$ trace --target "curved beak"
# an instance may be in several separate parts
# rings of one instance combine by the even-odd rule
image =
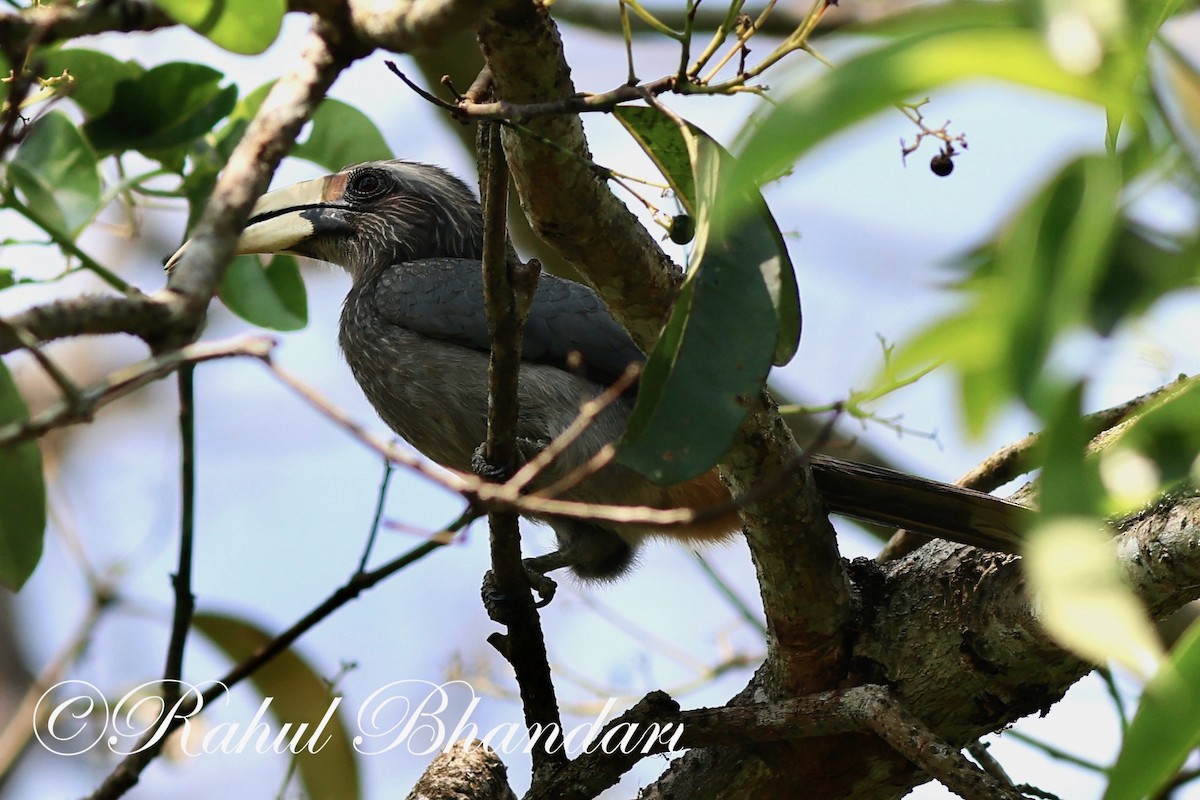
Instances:
[[[256,203],[246,226],[236,244],[235,251],[237,255],[256,253],[290,253],[302,255],[292,250],[317,233],[326,217],[323,212],[328,209],[345,208],[341,201],[345,186],[346,174],[340,173],[291,185],[265,194]],[[168,260],[165,269],[169,272],[181,261],[191,242],[190,238]]]

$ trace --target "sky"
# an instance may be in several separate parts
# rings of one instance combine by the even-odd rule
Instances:
[[[900,342],[957,301],[946,289],[946,259],[982,240],[1070,156],[1103,147],[1104,118],[1094,107],[979,81],[935,91],[927,115],[966,133],[970,147],[947,180],[927,170],[928,150],[901,163],[898,141],[915,133],[900,113],[882,114],[807,155],[790,177],[766,193],[773,212],[788,237],[804,305],[804,336],[798,356],[773,379],[811,402],[830,402],[868,384],[881,362],[879,338]],[[273,631],[288,625],[349,576],[356,565],[371,521],[382,468],[376,458],[287,392],[257,363],[224,362],[197,371],[198,540],[195,586],[201,608],[242,615]],[[79,537],[91,565],[123,572],[121,609],[101,622],[76,672],[113,689],[159,672],[170,612],[169,574],[175,565],[178,455],[173,381],[165,381],[101,413],[96,424],[72,430],[50,487],[55,509],[44,561],[16,602],[24,649],[35,670],[52,659],[77,626],[87,594],[69,540]],[[720,704],[744,685],[752,667],[708,676],[710,668],[740,655],[756,663],[762,639],[715,590],[689,552],[651,545],[633,575],[609,587],[567,585],[543,618],[563,698],[570,709],[594,713],[598,697],[635,697],[651,688],[692,689],[678,695],[685,706]],[[507,671],[483,640],[494,628],[478,603],[478,582],[487,565],[486,529],[476,526],[462,539],[352,602],[303,639],[300,648],[324,676],[337,675],[349,710],[390,681],[468,679],[482,698],[473,719],[482,729],[520,719]],[[968,440],[955,416],[952,381],[937,374],[884,402],[880,411],[935,439],[868,425],[860,436],[913,472],[951,481],[990,452],[1030,431],[1033,419],[1012,411],[979,440]],[[1092,389],[1086,402],[1096,409],[1145,392],[1180,372],[1199,372],[1197,294],[1162,307],[1142,325],[1081,353],[1084,359],[1118,358],[1121,367]],[[331,93],[366,110],[398,156],[442,164],[471,182],[471,163],[438,114],[393,79],[378,55],[354,64]],[[387,432],[356,387],[336,347],[337,314],[349,280],[334,267],[306,267],[311,324],[303,331],[279,335],[278,361],[377,432]],[[103,38],[95,46],[148,65],[183,58],[223,68],[247,92],[285,69],[306,24],[291,14],[282,37],[263,58],[230,56],[185,31]],[[245,797],[272,796],[284,778],[284,760],[246,754],[156,763],[130,798],[210,796],[236,780]],[[1103,764],[1116,755],[1116,724],[1102,684],[1088,678],[1045,718],[1015,726]],[[375,563],[408,549],[458,515],[457,498],[402,470],[393,479]],[[134,250],[113,228],[89,234],[84,247],[119,265],[144,289],[161,286],[160,261],[178,245],[184,222],[179,209],[164,207],[142,213],[143,244]],[[105,766],[94,758],[60,759],[35,750],[6,791],[5,798],[78,795],[92,789]],[[1073,798],[1099,797],[1099,781],[1003,736],[991,748],[1015,779]],[[563,37],[578,89],[601,91],[621,82],[608,39],[565,27]],[[758,100],[668,98],[671,107],[728,144]],[[413,784],[429,757],[392,755],[362,758],[365,797],[391,796]],[[584,120],[598,162],[648,176],[651,169],[613,120],[597,114]],[[703,556],[756,612],[759,607],[747,549],[739,543],[708,550]],[[202,681],[224,672],[224,661],[199,639],[188,650],[187,676]],[[672,69],[673,50],[639,40],[636,53],[643,77]],[[249,325],[214,307],[204,338],[217,339],[248,332]],[[877,545],[848,523],[839,523],[846,557],[872,555]],[[310,164],[289,161],[278,173],[276,186],[319,174]],[[230,700],[229,718],[248,719],[258,699],[243,688]],[[652,778],[663,762],[655,758],[630,775],[618,797]],[[137,344],[104,342],[105,359],[141,358]],[[549,549],[549,532],[529,527],[528,553]],[[925,800],[951,796],[934,783],[910,795]],[[28,269],[38,270],[42,252],[19,249]],[[525,766],[513,760],[509,777],[523,788]],[[44,293],[36,289],[8,302],[30,303]]]

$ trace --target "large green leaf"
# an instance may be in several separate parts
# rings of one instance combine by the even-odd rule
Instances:
[[[1105,105],[1119,111],[1129,106],[1130,83],[1102,71],[1084,76],[1066,71],[1047,50],[1039,33],[1031,30],[987,27],[970,29],[957,28],[931,35],[911,35],[854,58],[782,99],[744,129],[737,146],[738,162],[736,186],[758,185],[762,180],[785,172],[800,157],[841,130],[895,104],[915,99],[937,86],[972,78],[991,77]]]
[[[46,114],[33,125],[8,168],[10,176],[40,220],[58,232],[72,238],[89,223],[100,209],[103,188],[95,154],[74,123],[63,112],[53,111]]]
[[[696,208],[697,222],[693,264],[668,322],[648,360],[639,388],[638,399],[618,451],[618,460],[657,482],[670,485],[702,474],[721,458],[763,387],[772,362],[785,363],[796,350],[800,329],[799,305],[792,266],[777,226],[757,192],[739,194],[750,210],[740,216],[741,224],[731,224],[717,200],[729,189],[725,179],[732,159],[712,138],[689,126],[675,126],[674,137],[651,115],[658,111],[625,109],[620,117],[657,161],[687,207]],[[681,154],[686,153],[695,195],[690,197]]]
[[[181,150],[198,137],[206,133],[236,106],[237,88],[232,85],[222,88],[223,73],[203,65],[181,62],[171,62],[149,70],[139,76],[120,81],[114,88],[112,104],[107,112],[85,125],[87,135],[97,149],[106,152],[137,150],[164,161],[177,162],[181,157]]]
[[[298,726],[307,725],[305,732],[300,738],[301,745],[315,735],[317,727],[326,720],[312,751],[303,748],[296,756],[300,778],[307,797],[313,800],[354,800],[361,795],[357,761],[350,737],[339,709],[329,712],[335,700],[329,686],[295,650],[288,649],[249,676],[262,697],[271,699],[270,710],[280,723],[291,723],[291,736],[298,736]],[[214,613],[198,613],[193,619],[193,626],[237,663],[246,659],[270,642],[272,637],[256,625],[242,619]]]
[[[296,260],[289,256],[275,256],[265,267],[258,256],[244,255],[234,259],[226,271],[218,290],[218,296],[229,309],[245,320],[261,327],[284,331],[299,330],[307,324],[307,304],[306,291]]]
[[[918,35],[944,33],[952,30],[994,27],[1011,28],[1032,25],[1037,19],[1028,3],[1017,0],[955,0],[951,2],[907,8],[904,13],[882,14],[876,19],[850,23],[845,30],[854,33],[898,39]]]
[[[308,138],[294,146],[289,155],[312,162],[335,173],[350,164],[394,158],[393,154],[376,126],[367,115],[355,107],[332,98],[326,98],[318,107],[312,118]],[[257,111],[273,84],[269,83],[256,89],[244,98],[231,116],[231,125],[240,120],[249,120]]]
[[[1103,800],[1139,800],[1146,797],[1158,797],[1160,791],[1183,764],[1190,753],[1200,745],[1200,624],[1193,623],[1146,687],[1136,713],[1125,735],[1120,754],[1110,772],[1110,782]]]
[[[41,557],[46,519],[46,498],[40,450],[36,442],[27,441],[16,445],[0,449],[0,585],[18,591],[32,573]],[[25,421],[28,417],[27,410],[6,367],[0,360],[0,427]]]
[[[693,165],[687,138],[676,121],[652,108],[641,106],[620,106],[613,110],[613,116],[618,120],[655,164],[668,182],[680,203],[688,214],[697,215],[696,194]],[[695,136],[706,136],[699,128],[689,125],[689,132]]]
[[[251,55],[263,52],[277,38],[287,6],[286,0],[156,0],[157,4],[175,20],[193,29],[221,47],[236,53]]]
[[[50,50],[39,55],[43,75],[58,75],[65,71],[69,72],[74,81],[69,96],[89,117],[99,116],[108,111],[112,104],[116,85],[123,80],[135,78],[145,71],[137,62],[121,61],[106,53],[82,48]]]
[[[391,159],[393,155],[375,124],[358,108],[328,97],[321,104],[313,116],[311,132],[307,139],[298,143],[290,155],[308,160],[334,172],[338,171],[350,164],[370,161]]]

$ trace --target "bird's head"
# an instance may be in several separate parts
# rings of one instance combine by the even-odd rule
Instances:
[[[480,259],[482,248],[482,223],[478,201],[464,183],[437,166],[394,160],[358,164],[335,174],[281,188],[260,197],[236,246],[236,253],[285,253],[315,258],[344,267],[356,281],[394,263],[435,257]],[[168,263],[168,270],[178,262],[187,246],[186,242]]]

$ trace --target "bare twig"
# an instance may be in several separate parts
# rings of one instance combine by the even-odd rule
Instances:
[[[367,541],[362,554],[358,568],[358,572],[365,573],[383,517],[388,488],[394,471],[394,466],[389,459],[383,458],[384,470],[377,496],[376,507]]]
[[[509,483],[497,484],[484,481],[475,475],[434,466],[426,460],[374,433],[287,370],[267,359],[260,359],[273,375],[321,414],[343,429],[356,440],[379,455],[413,470],[427,479],[461,495],[482,511],[511,510],[532,516],[555,516],[666,528],[691,525],[696,522],[721,516],[771,496],[803,466],[809,456],[800,453],[782,469],[773,473],[747,493],[726,503],[699,508],[681,508],[663,509],[644,506],[618,506],[569,501],[535,495],[522,495]]]
[[[30,740],[38,726],[45,722],[38,716],[39,701],[52,686],[61,681],[75,662],[85,651],[103,611],[111,597],[98,591],[94,596],[84,618],[65,644],[27,688],[9,722],[0,727],[0,775],[10,775],[12,768]],[[47,703],[42,709],[43,713],[50,707]]]
[[[245,336],[211,343],[200,343],[169,351],[113,372],[99,383],[81,390],[77,398],[64,398],[25,422],[12,423],[0,428],[0,448],[39,437],[52,429],[90,420],[97,410],[134,391],[171,374],[182,366],[217,359],[240,357],[267,358],[274,345],[274,340],[260,336]]]
[[[42,369],[58,387],[65,401],[72,407],[79,407],[82,402],[80,390],[58,365],[43,352],[37,340],[28,330],[14,327],[4,320],[0,320],[0,329],[15,338],[21,345],[38,363]]]
[[[179,682],[182,676],[184,652],[195,606],[195,598],[192,588],[192,567],[195,525],[195,424],[194,401],[194,364],[184,364],[177,373],[179,401],[179,425],[181,448],[180,495],[181,499],[180,536],[178,563],[172,581],[175,598],[171,633],[163,676],[165,688],[176,695],[168,697],[168,705],[173,705],[178,698]]]
[[[508,488],[518,493],[522,492],[585,432],[600,414],[633,385],[641,371],[641,365],[631,363],[613,384],[609,386],[598,396],[584,403],[575,419],[532,459],[523,466],[508,482]],[[561,487],[555,486],[542,491],[541,495],[552,497],[559,493]]]

